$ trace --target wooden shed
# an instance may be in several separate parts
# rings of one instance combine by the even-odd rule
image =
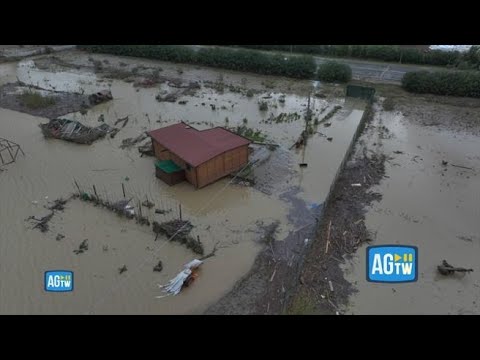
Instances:
[[[182,176],[197,188],[201,188],[235,172],[246,166],[249,160],[249,140],[221,127],[200,131],[182,122],[177,124],[155,130],[148,133],[151,138],[156,158],[162,162],[169,161],[178,167],[175,172],[170,174],[160,167],[156,166],[157,177],[172,185],[181,181]],[[168,163],[163,163],[165,167]]]

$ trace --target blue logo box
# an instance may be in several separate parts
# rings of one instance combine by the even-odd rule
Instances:
[[[418,248],[414,246],[388,245],[370,246],[367,249],[367,281],[379,283],[399,283],[414,282],[418,280]]]
[[[72,271],[60,270],[53,270],[49,271],[46,271],[44,277],[44,283],[45,291],[50,292],[69,292],[73,291],[74,285],[74,276]]]

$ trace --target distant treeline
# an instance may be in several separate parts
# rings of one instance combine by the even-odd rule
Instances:
[[[196,64],[233,70],[250,72],[267,75],[277,75],[303,79],[317,79],[328,82],[348,82],[352,78],[351,69],[348,65],[330,61],[317,67],[312,56],[293,56],[258,52],[253,50],[221,48],[202,48],[194,49],[190,47],[177,45],[80,45],[79,48],[92,52],[148,58],[174,62]],[[410,59],[415,60],[414,53],[422,54],[423,60],[430,59],[430,64],[439,65],[452,64],[462,69],[480,69],[480,47],[474,46],[466,53],[461,55],[461,61],[454,60],[456,53],[433,51],[424,54],[414,49],[401,49],[394,46],[352,45],[243,45],[253,49],[272,50],[290,50],[307,53],[317,53],[322,50],[327,55],[377,58],[386,61],[394,61],[399,50],[403,55],[411,53]],[[458,71],[446,70],[431,72],[423,71],[406,73],[402,81],[402,86],[408,91],[416,93],[426,93],[449,96],[480,97],[480,72],[474,71]]]
[[[429,65],[449,66],[462,68],[480,69],[479,47],[473,46],[468,53],[463,53],[456,51],[450,52],[438,50],[431,50],[426,52],[413,48],[406,48],[395,45],[229,45],[235,47],[272,51],[279,51],[338,57],[346,57],[379,60],[389,62]]]
[[[316,64],[311,56],[288,56],[273,54],[261,53],[257,51],[241,49],[211,48],[204,48],[194,49],[186,46],[168,45],[80,45],[79,48],[92,52],[105,53],[117,55],[141,57],[174,62],[196,64],[233,70],[250,72],[268,75],[277,75],[296,78],[306,79],[310,79],[314,78],[316,71]]]

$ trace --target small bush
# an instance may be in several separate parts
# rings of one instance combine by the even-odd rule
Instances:
[[[394,102],[392,98],[388,98],[384,100],[383,105],[383,109],[386,111],[393,111],[395,106]]]
[[[25,106],[32,109],[36,109],[45,108],[51,106],[55,104],[55,100],[53,97],[43,96],[35,91],[27,90],[20,95],[20,100],[23,104]]]
[[[321,81],[328,82],[336,82],[345,83],[350,81],[352,77],[352,71],[349,65],[340,63],[333,61],[328,61],[319,65],[317,74],[317,78]]]
[[[475,71],[441,71],[435,72],[419,71],[405,74],[402,80],[402,85],[405,90],[415,93],[426,93],[438,95],[468,97],[480,98],[480,73]]]
[[[253,97],[254,95],[254,93],[252,89],[250,89],[246,92],[246,96],[249,98]]]
[[[259,105],[259,110],[262,111],[267,111],[268,109],[268,104],[265,102],[260,102]]]

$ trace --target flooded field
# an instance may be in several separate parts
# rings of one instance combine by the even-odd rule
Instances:
[[[361,246],[352,260],[347,262],[345,269],[347,280],[353,282],[358,292],[350,298],[350,303],[344,312],[356,314],[480,314],[480,270],[479,266],[480,244],[480,205],[480,149],[478,137],[478,108],[443,107],[438,111],[428,110],[430,105],[411,103],[407,106],[401,106],[398,111],[383,111],[379,109],[370,132],[361,137],[371,153],[382,153],[386,155],[386,179],[370,190],[382,194],[381,201],[373,203],[365,218],[367,228],[373,235],[373,245],[392,244],[419,246],[419,273],[418,282],[405,284],[375,284],[367,282],[365,276],[366,248]],[[437,267],[444,260],[458,267],[473,268],[474,272],[447,277],[438,274]]]
[[[55,139],[45,139],[38,125],[50,120],[9,109],[0,109],[0,136],[20,144],[25,153],[13,164],[1,168],[0,175],[0,294],[0,313],[45,314],[121,313],[126,314],[199,314],[230,291],[236,282],[250,270],[257,254],[263,249],[261,223],[281,222],[275,239],[281,241],[298,228],[293,213],[323,202],[364,111],[365,103],[344,99],[341,91],[304,81],[258,76],[159,62],[97,55],[93,56],[79,52],[66,52],[59,55],[30,58],[17,63],[0,64],[0,86],[17,81],[46,90],[88,94],[107,89],[112,92],[113,100],[81,112],[66,113],[62,118],[76,120],[87,126],[99,126],[101,117],[106,124],[113,126],[117,120],[128,116],[129,120],[114,138],[107,137],[89,145],[78,145]],[[243,126],[265,137],[264,142],[279,144],[278,150],[256,145],[253,156],[268,157],[253,170],[258,184],[254,187],[232,184],[229,177],[198,191],[186,182],[170,187],[155,177],[154,158],[139,155],[137,145],[121,149],[122,140],[183,120],[200,130],[222,125],[233,129]],[[156,242],[152,229],[76,199],[67,202],[64,212],[56,212],[50,223],[49,231],[42,233],[25,220],[31,216],[41,217],[48,214],[47,203],[76,192],[74,179],[84,191],[92,192],[95,185],[100,197],[111,200],[123,198],[122,183],[127,196],[137,203],[147,199],[156,204],[152,209],[142,209],[151,222],[178,219],[180,203],[183,217],[194,224],[192,235],[200,237],[207,254],[218,244],[216,255],[206,260],[195,283],[177,296],[157,299],[162,293],[157,284],[165,284],[179,272],[185,264],[198,255],[161,235]],[[322,97],[311,97],[312,116],[319,121],[337,106],[342,107],[327,123],[331,126],[317,125],[305,150],[289,150],[305,127],[304,117],[310,91],[324,92]],[[75,291],[67,294],[51,294],[43,290],[43,272],[52,269],[72,270],[75,274]],[[138,78],[142,79],[142,73],[157,70],[166,79],[150,86],[137,86]],[[298,202],[287,201],[281,194],[298,187]],[[190,92],[184,92],[183,83],[198,82],[201,87]],[[73,252],[87,238],[89,250],[79,255]],[[168,94],[176,94],[175,103],[156,100]],[[131,79],[119,79],[119,73],[136,74],[139,66],[139,73]],[[159,273],[151,270],[160,259],[163,263],[163,271]],[[172,210],[164,215],[155,214],[154,208]],[[300,169],[298,163],[308,163],[308,168]],[[291,116],[287,122],[281,113]],[[128,271],[118,273],[124,265]]]

